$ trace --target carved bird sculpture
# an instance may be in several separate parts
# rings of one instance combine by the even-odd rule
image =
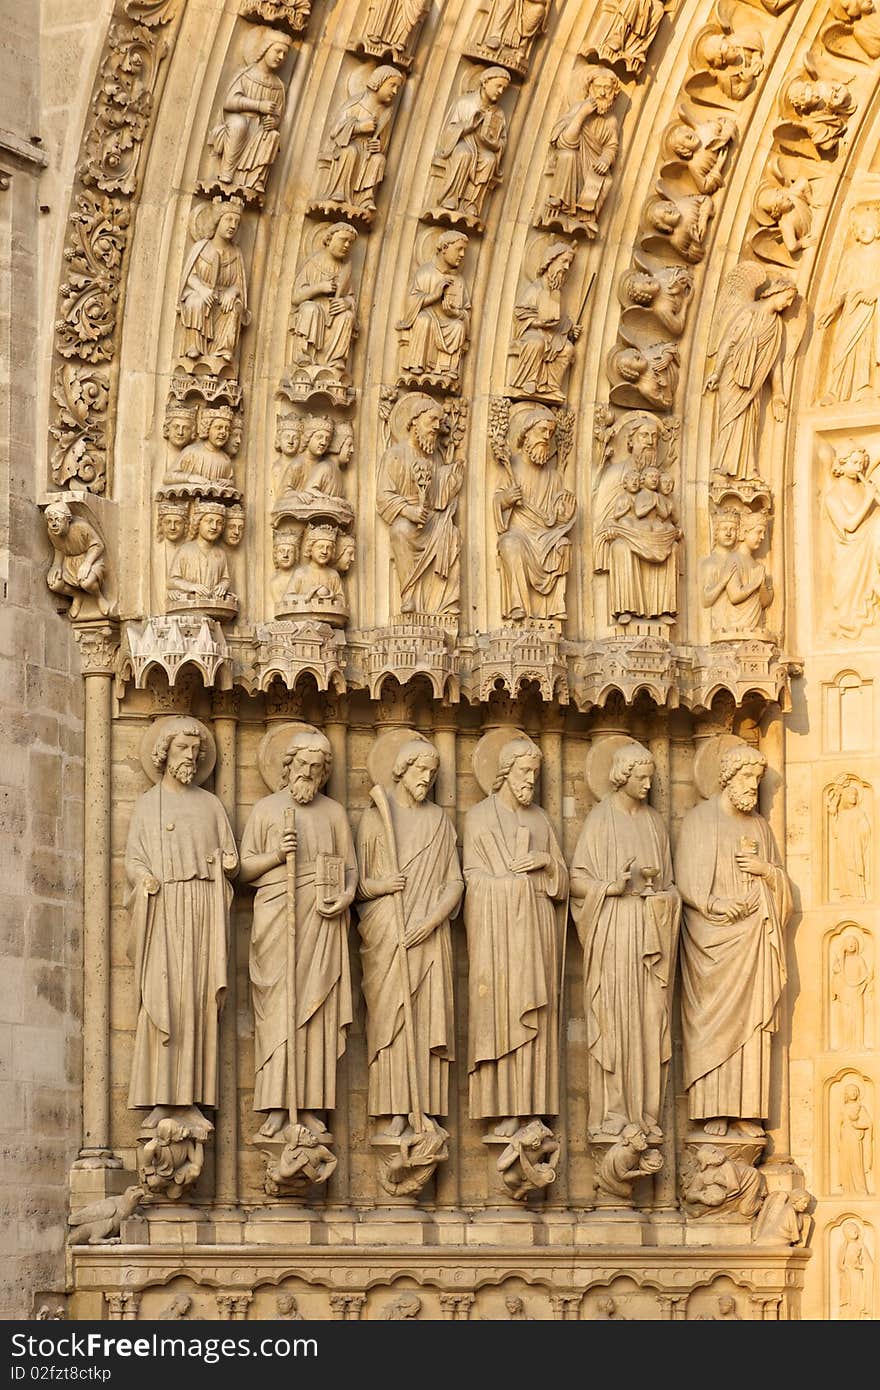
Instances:
[[[94,1244],[119,1239],[121,1222],[133,1214],[145,1195],[145,1189],[138,1185],[131,1185],[120,1195],[99,1200],[80,1209],[70,1215],[68,1221],[69,1228],[68,1241],[69,1245]]]

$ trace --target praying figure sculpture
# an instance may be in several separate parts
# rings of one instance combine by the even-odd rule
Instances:
[[[588,1131],[591,1139],[623,1135],[629,1125],[637,1127],[650,1147],[662,1142],[661,1117],[672,1049],[671,1006],[681,902],[674,884],[668,833],[661,815],[646,803],[656,766],[647,748],[638,743],[621,739],[611,758],[608,793],[587,815],[571,865],[571,910],[584,951],[584,1003],[588,1057]]]
[[[280,142],[279,127],[285,110],[286,92],[284,83],[277,73],[284,63],[292,41],[286,33],[262,26],[248,30],[244,43],[245,66],[237,75],[223,100],[222,119],[209,135],[209,143],[219,162],[217,181],[223,189],[240,193],[246,198],[263,195],[269,172],[278,152]]]
[[[237,361],[241,328],[250,322],[244,259],[237,241],[243,204],[239,198],[215,198],[212,203],[198,208],[191,221],[195,240],[185,263],[178,303],[178,310],[183,332],[180,362],[182,370],[193,374],[201,366],[210,374],[219,374],[225,370],[234,371]]]
[[[675,861],[675,881],[684,901],[681,939],[683,1070],[690,1119],[700,1121],[708,1135],[725,1135],[730,1128],[747,1137],[763,1137],[763,1123],[770,1113],[770,1064],[772,1037],[779,1025],[778,1006],[786,975],[784,931],[792,911],[791,890],[769,824],[757,811],[758,791],[767,763],[761,752],[745,744],[727,749],[720,758],[719,792],[687,813],[682,824]]]

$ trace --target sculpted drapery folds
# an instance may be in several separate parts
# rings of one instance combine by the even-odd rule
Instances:
[[[677,613],[677,580],[678,548],[681,536],[672,503],[663,485],[671,482],[648,457],[650,448],[642,453],[646,461],[639,467],[631,466],[623,473],[621,483],[599,522],[596,539],[595,570],[608,573],[608,602],[609,620],[625,626],[635,618],[671,619]]]
[[[478,40],[484,49],[520,64],[524,61],[528,44],[546,28],[548,0],[489,0],[485,21],[481,27]]]
[[[828,330],[831,342],[823,378],[822,402],[860,400],[874,389],[880,356],[880,209],[875,206],[856,207],[851,216],[851,233],[853,244],[848,245],[842,259],[831,302],[818,317],[818,327]]]
[[[538,748],[522,734],[500,745],[495,776],[486,780],[492,791],[466,814],[464,828],[465,917],[469,968],[469,1116],[500,1121],[496,1133],[512,1135],[522,1120],[557,1114],[559,1107],[559,996],[560,962],[568,894],[568,873],[549,817],[532,802],[542,759]]]
[[[706,389],[717,393],[711,464],[714,473],[740,480],[759,478],[758,457],[759,433],[765,387],[769,381],[772,391],[772,416],[778,421],[784,419],[786,407],[783,362],[786,351],[786,332],[782,317],[798,298],[795,285],[782,277],[765,282],[765,270],[753,262],[744,262],[730,273],[723,285],[710,350],[716,353],[714,369],[706,381]]]
[[[681,902],[673,881],[668,833],[660,815],[646,803],[655,766],[649,751],[638,743],[622,743],[613,753],[609,777],[611,792],[587,815],[571,865],[572,912],[584,952],[584,1000],[589,1056],[589,1130],[591,1137],[620,1135],[628,1124],[637,1125],[651,1145],[662,1141],[661,1115],[671,1052],[670,1010]]]
[[[377,510],[390,529],[391,550],[399,584],[402,613],[433,614],[441,618],[454,617],[460,611],[460,564],[461,536],[454,519],[463,479],[463,462],[459,459],[445,459],[438,445],[444,415],[441,405],[426,395],[411,392],[397,403],[391,417],[391,432],[395,442],[385,451],[380,465],[377,490]]]
[[[279,128],[284,111],[286,96],[284,82],[277,76],[290,48],[290,36],[280,31],[261,27],[248,33],[245,42],[246,67],[240,72],[224,97],[222,121],[210,132],[209,142],[219,160],[218,183],[250,193],[262,194],[280,143]]]
[[[449,921],[457,910],[464,890],[454,828],[445,812],[427,799],[440,763],[435,747],[413,733],[400,745],[391,770],[391,785],[384,789],[395,845],[388,844],[388,829],[376,805],[365,810],[358,827],[359,915],[364,994],[367,1008],[368,1114],[388,1117],[402,1131],[407,1116],[417,1110],[431,1117],[449,1113],[449,1067],[454,1055],[452,948]],[[411,1002],[412,1037],[416,1074],[416,1095],[411,1084],[407,1057],[409,1025],[403,992],[407,988]],[[406,985],[398,941],[398,913],[403,911]]]
[[[244,260],[237,242],[242,206],[241,200],[215,198],[211,204],[197,210],[193,218],[193,229],[197,237],[184,266],[178,311],[183,330],[181,365],[187,372],[203,366],[211,373],[218,373],[236,362],[241,328],[250,321]]]
[[[406,336],[402,343],[400,358],[402,378],[409,382],[435,385],[449,390],[458,388],[462,358],[469,344],[471,299],[464,277],[458,272],[468,248],[468,238],[460,232],[447,231],[438,238],[433,258],[418,267],[409,288],[407,306],[396,328]]]
[[[427,0],[374,0],[368,11],[366,26],[367,37],[375,42],[381,42],[394,49],[404,50],[416,25],[421,21],[428,7]]]
[[[869,455],[863,447],[854,447],[840,457],[831,456],[830,475],[822,495],[822,507],[830,532],[830,603],[829,626],[832,634],[850,638],[858,637],[867,626],[875,622],[880,611],[880,536],[878,525],[880,497]]]
[[[440,212],[458,213],[476,223],[481,219],[486,195],[500,180],[500,168],[507,138],[506,116],[498,104],[510,81],[510,75],[504,68],[493,67],[480,72],[475,89],[464,93],[453,105],[446,118],[432,164],[435,179],[434,200]]]
[[[547,407],[536,407],[523,415],[514,441],[516,452],[509,464],[509,484],[495,492],[493,502],[502,588],[501,605],[504,620],[531,618],[564,620],[566,615],[565,588],[570,564],[571,544],[568,535],[575,521],[576,498],[564,485],[555,459],[556,418]]]
[[[241,841],[242,881],[256,887],[249,965],[255,1025],[255,1112],[268,1112],[260,1133],[271,1139],[288,1124],[290,1095],[294,1095],[301,1122],[311,1127],[312,1113],[335,1109],[337,1063],[345,1048],[346,1030],[353,1019],[347,936],[350,906],[356,890],[357,871],[351,834],[344,808],[321,792],[333,765],[330,744],[320,731],[304,727],[292,735],[283,759],[282,787],[254,805]],[[288,910],[287,855],[295,852],[295,921],[296,925],[295,982],[296,1016],[293,1020],[288,994]],[[293,1026],[297,1077],[292,1088],[288,1074],[289,1034]],[[294,829],[287,828],[286,813],[293,811]]]
[[[348,381],[348,359],[357,330],[356,303],[349,257],[358,234],[345,221],[325,227],[320,236],[321,249],[308,258],[298,272],[291,295],[292,315],[293,360],[295,364],[327,368],[332,377],[339,382]]]
[[[602,6],[603,18],[598,38],[597,53],[603,60],[610,63],[621,62],[627,71],[638,75],[644,67],[649,49],[664,14],[663,0],[605,0]]]
[[[583,97],[563,114],[553,127],[550,141],[551,151],[546,172],[549,184],[542,222],[550,223],[561,218],[564,229],[571,231],[581,225],[589,237],[597,236],[599,215],[610,191],[620,140],[618,121],[611,111],[621,86],[615,74],[597,65],[589,65],[579,76]]]
[[[83,603],[88,598],[93,599],[99,613],[105,616],[109,613],[111,605],[104,592],[107,575],[106,547],[96,528],[85,518],[75,517],[66,502],[62,499],[51,502],[44,512],[49,537],[53,550],[52,561],[47,576],[47,587],[54,593],[66,595],[71,598],[69,617],[74,619],[80,616]]]
[[[765,511],[742,511],[723,509],[713,519],[716,548],[701,564],[701,594],[703,605],[710,608],[713,640],[750,639],[764,636],[765,612],[773,600],[773,584],[764,564],[754,557],[765,541],[769,519]]]
[[[565,384],[574,354],[574,344],[581,335],[581,329],[562,308],[562,293],[574,259],[574,249],[568,242],[553,242],[540,253],[535,269],[535,277],[520,295],[514,310],[514,339],[510,352],[517,360],[510,377],[511,390],[526,396],[544,397],[561,403],[565,398]]]
[[[778,1026],[778,1004],[786,978],[784,930],[792,911],[790,886],[768,823],[755,809],[766,760],[758,751],[744,746],[728,749],[720,759],[720,792],[685,815],[675,858],[675,880],[684,901],[681,952],[684,1077],[691,1119],[704,1121],[707,1134],[726,1134],[729,1121],[746,1135],[760,1136],[769,1111],[771,1038]]]
[[[227,518],[227,510],[224,503],[205,501],[196,504],[193,511],[191,538],[179,547],[174,557],[168,577],[167,599],[169,611],[182,607],[221,608],[231,614],[237,609],[237,596],[232,592],[227,557],[221,541]]]
[[[239,859],[230,824],[220,800],[197,785],[214,765],[208,731],[195,719],[182,717],[159,721],[148,736],[150,773],[157,784],[136,801],[124,853],[134,950],[134,976],[138,1012],[128,1102],[130,1108],[162,1107],[164,1111],[201,1106],[218,1106],[218,1019],[227,983],[227,945],[232,889],[227,880],[238,871]]]
[[[384,179],[386,163],[385,151],[396,98],[404,80],[403,74],[389,64],[377,68],[357,84],[357,89],[336,112],[328,133],[327,142],[320,159],[323,175],[316,203],[330,212],[333,205],[369,222],[376,208],[376,192]]]

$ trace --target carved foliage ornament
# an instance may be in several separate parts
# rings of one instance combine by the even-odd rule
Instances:
[[[56,369],[52,395],[59,408],[55,422],[50,428],[50,433],[57,443],[51,454],[52,480],[57,485],[63,485],[75,480],[84,483],[94,492],[103,492],[106,484],[107,424],[110,385],[109,374],[104,370],[73,363],[66,363]]]
[[[64,357],[79,357],[90,362],[108,361],[114,354],[117,305],[120,294],[121,268],[126,246],[131,213],[129,205],[117,199],[83,192],[76,198],[76,209],[70,218],[70,235],[64,254],[67,265],[67,277],[61,286],[60,309],[61,316],[56,323],[57,349]]]
[[[79,173],[84,183],[95,185],[106,192],[120,192],[130,195],[135,191],[139,157],[153,109],[153,92],[160,65],[168,51],[168,44],[142,25],[112,25],[109,32],[107,53],[104,59],[92,108],[93,120],[87,134]]]

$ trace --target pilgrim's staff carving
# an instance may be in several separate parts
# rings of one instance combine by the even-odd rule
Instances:
[[[575,256],[575,248],[567,241],[540,241],[526,256],[534,265],[533,277],[519,293],[514,310],[513,337],[508,354],[515,361],[509,372],[510,390],[517,395],[563,403],[565,399],[565,386],[574,355],[574,346],[583,331],[578,321],[586,302],[586,295],[577,320],[573,320],[563,309],[563,293]]]

